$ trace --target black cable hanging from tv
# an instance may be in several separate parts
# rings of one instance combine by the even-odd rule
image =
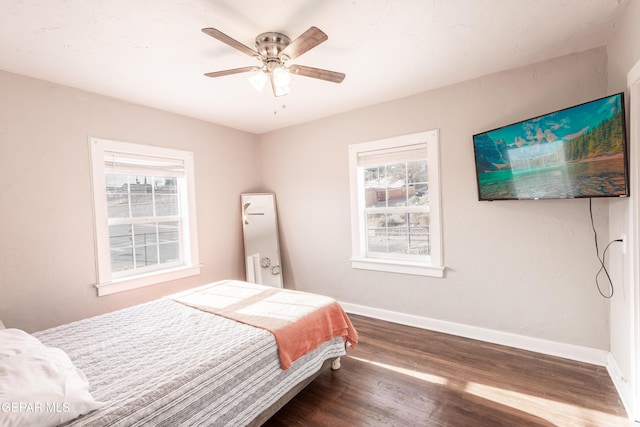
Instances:
[[[592,207],[592,198],[589,198],[589,212],[590,216],[591,224],[594,234],[596,254],[598,260],[601,266],[595,276],[595,280],[597,289],[601,296],[607,299],[613,298],[614,292],[614,288],[612,280],[606,267],[605,262],[606,253],[610,246],[615,242],[623,242],[623,239],[616,239],[609,242],[605,248],[601,258],[599,252],[597,232],[594,223]],[[609,284],[610,292],[608,295],[603,292],[600,286],[598,279],[599,275],[604,271],[606,277]]]

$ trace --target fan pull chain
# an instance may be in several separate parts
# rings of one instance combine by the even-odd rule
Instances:
[[[274,99],[274,107],[273,114],[276,115],[277,115],[278,111],[277,106],[277,100]],[[284,111],[286,108],[286,104],[283,103],[281,107]]]

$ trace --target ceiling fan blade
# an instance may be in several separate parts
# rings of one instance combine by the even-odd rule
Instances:
[[[238,68],[234,69],[230,69],[221,71],[205,73],[205,76],[210,77],[218,77],[235,74],[254,71],[258,71],[262,68],[255,66],[250,66],[246,67]]]
[[[344,79],[346,75],[343,73],[321,69],[300,65],[293,65],[289,67],[289,72],[295,74],[308,77],[324,80],[336,83],[341,83]]]
[[[250,48],[227,35],[218,30],[214,28],[203,28],[202,32],[248,55],[254,57],[259,56],[258,52]]]
[[[322,31],[316,27],[312,26],[297,38],[290,43],[279,55],[280,59],[286,60],[282,57],[285,56],[290,60],[298,57],[328,39],[328,36]]]

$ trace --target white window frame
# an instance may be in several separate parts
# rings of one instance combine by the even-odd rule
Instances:
[[[200,273],[197,232],[193,152],[90,137],[89,144],[91,163],[96,255],[97,283],[98,297],[196,275]],[[180,200],[182,246],[181,244],[182,262],[165,266],[151,271],[142,271],[136,274],[120,275],[111,271],[111,259],[109,237],[109,222],[107,206],[105,152],[125,153],[136,156],[180,160],[184,165],[184,178],[181,191],[184,196]]]
[[[373,141],[349,145],[349,160],[351,211],[352,254],[351,262],[353,268],[416,275],[438,277],[444,277],[441,217],[439,137],[439,129],[427,131]],[[427,152],[429,192],[429,201],[430,253],[425,261],[405,260],[366,256],[365,197],[363,187],[358,169],[358,156],[365,152],[391,149],[427,143]]]

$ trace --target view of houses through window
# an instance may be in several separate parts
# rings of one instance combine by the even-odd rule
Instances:
[[[367,229],[367,252],[371,257],[377,253],[388,254],[427,255],[429,251],[429,224],[427,212],[428,196],[427,159],[418,161],[401,162],[363,168],[365,195],[365,209]]]

